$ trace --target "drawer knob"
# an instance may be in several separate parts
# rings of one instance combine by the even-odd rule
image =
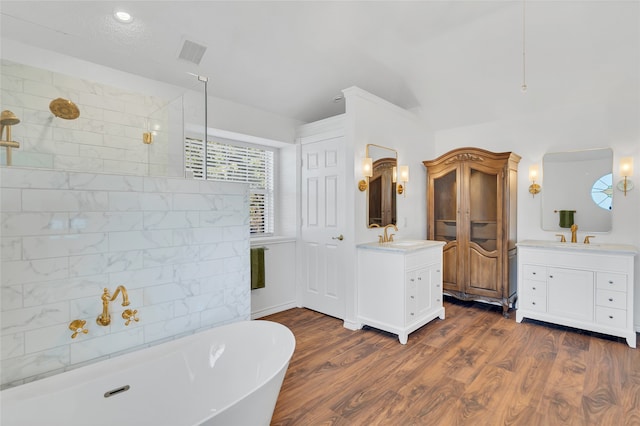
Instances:
[[[607,299],[611,302],[613,302],[613,298],[611,298]]]
[[[553,278],[555,276],[551,275],[550,274],[550,278]]]
[[[414,316],[414,315],[413,311],[410,315],[413,316]]]
[[[412,278],[409,280],[412,282],[416,281]]]
[[[535,275],[538,273],[534,272],[531,274]]]
[[[609,315],[609,318],[611,319],[615,318],[611,315]]]
[[[532,305],[536,305],[536,302],[532,302]]]
[[[613,284],[614,282],[611,280],[608,281],[609,284]]]
[[[409,297],[412,299],[416,298],[412,295],[412,296]]]
[[[436,284],[436,287],[439,288],[440,288],[440,284]]]
[[[421,280],[421,277],[418,277],[418,280]]]
[[[532,290],[536,290],[536,289],[535,285],[533,288],[532,286]]]

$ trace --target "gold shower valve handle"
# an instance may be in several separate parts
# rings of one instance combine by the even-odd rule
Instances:
[[[71,337],[73,340],[77,337],[79,333],[87,334],[88,333],[88,329],[84,328],[86,321],[84,320],[73,320],[69,325],[69,329],[74,332]]]
[[[140,321],[137,315],[138,311],[137,310],[125,309],[122,314],[122,318],[125,319],[125,326],[128,326],[131,322],[132,320],[136,322]]]

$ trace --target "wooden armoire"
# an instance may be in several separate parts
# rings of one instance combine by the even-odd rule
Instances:
[[[447,242],[443,249],[443,289],[445,294],[464,300],[477,300],[502,305],[504,316],[508,316],[509,306],[513,306],[516,296],[517,186],[517,168],[521,157],[511,152],[496,153],[477,148],[461,148],[449,152],[433,160],[423,162],[427,170],[427,219],[428,239]]]

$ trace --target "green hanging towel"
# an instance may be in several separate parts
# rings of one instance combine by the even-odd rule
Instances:
[[[574,223],[574,216],[575,210],[560,210],[559,213],[559,226],[562,228],[570,228]]]
[[[265,248],[261,247],[262,248],[251,248],[250,252],[251,270],[251,290],[265,287],[265,275],[264,258],[264,254]]]

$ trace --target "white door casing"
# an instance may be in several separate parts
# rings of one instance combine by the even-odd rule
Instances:
[[[301,179],[301,275],[302,283],[301,300],[303,306],[340,319],[345,319],[346,302],[345,297],[345,264],[347,245],[343,238],[346,220],[345,215],[345,159],[344,136],[332,136],[324,139],[302,144],[301,151],[302,162]]]

